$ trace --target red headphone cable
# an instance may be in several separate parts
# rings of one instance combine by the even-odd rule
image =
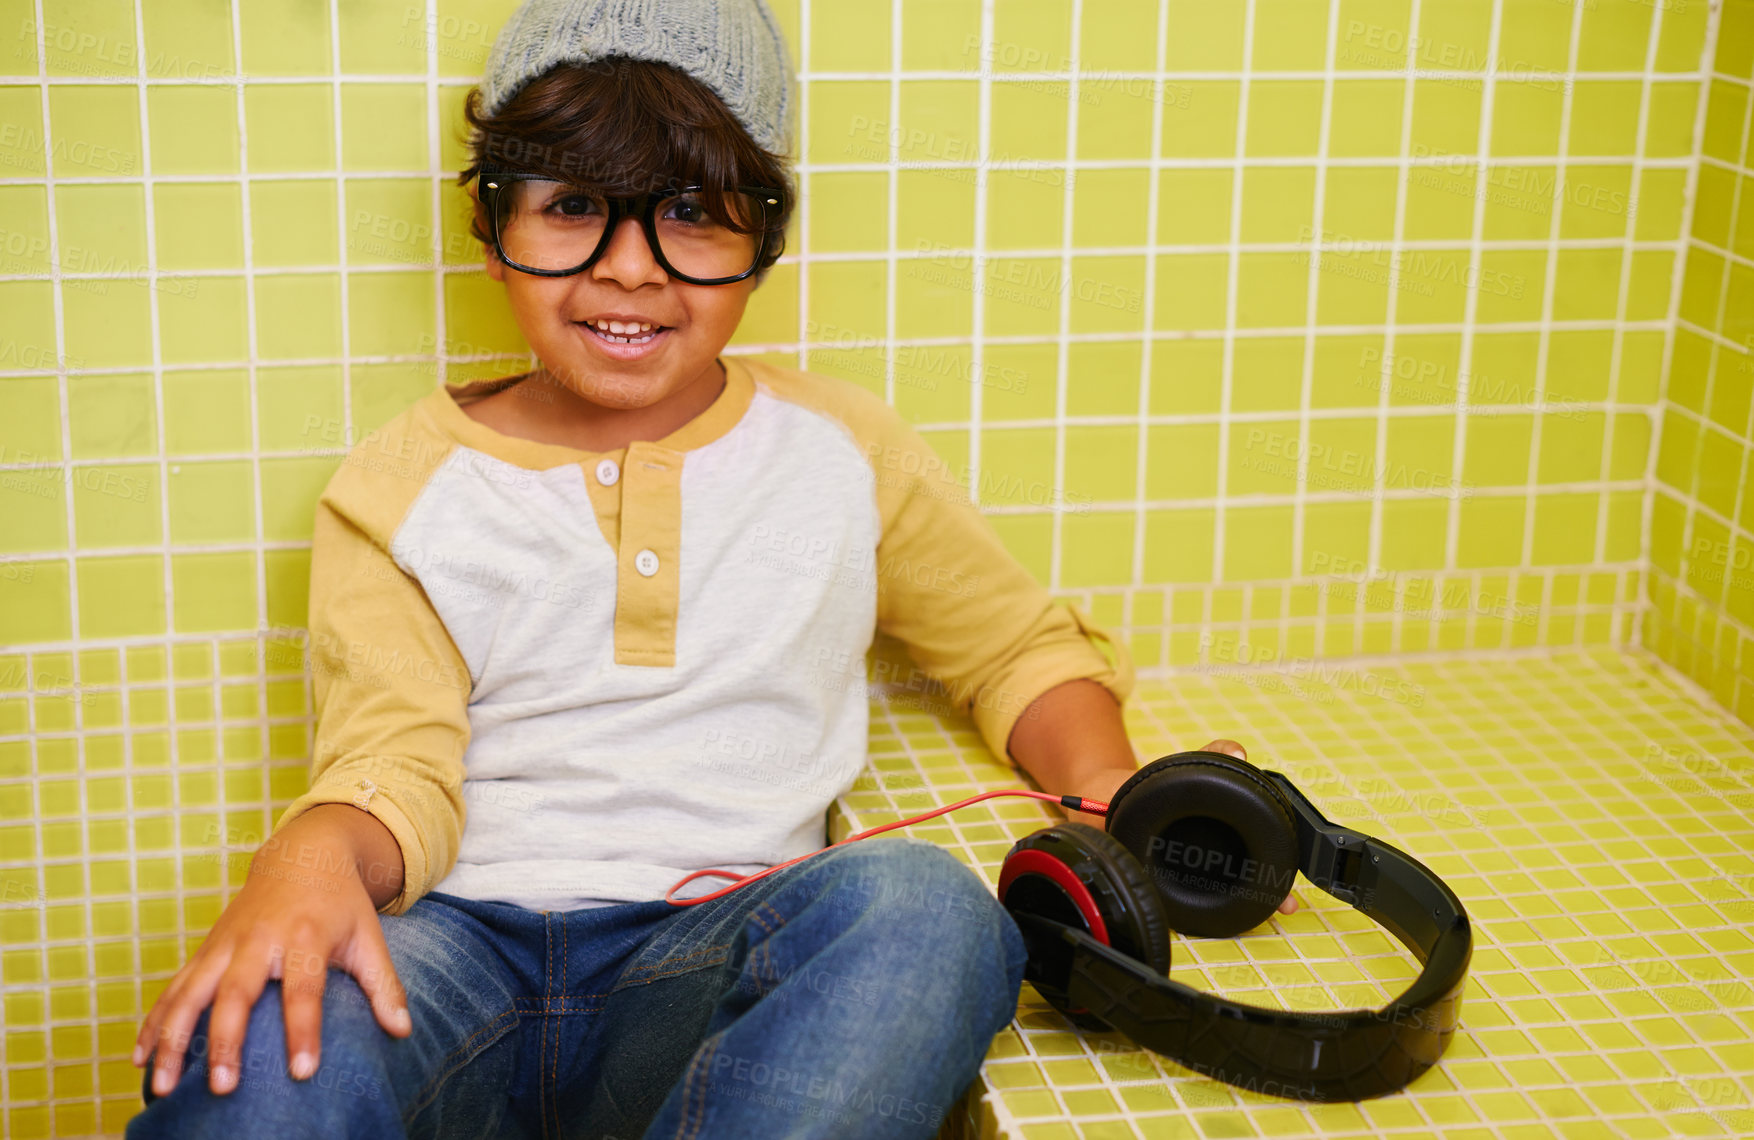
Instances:
[[[740,877],[731,872],[714,869],[704,869],[689,874],[666,891],[664,901],[676,906],[690,906],[716,899],[750,883],[834,848],[939,816],[990,798],[1001,796],[1024,796],[1053,802],[1072,810],[1105,816],[1109,806],[1106,802],[1075,796],[1058,796],[1040,791],[1007,789],[984,792],[950,805],[937,808],[925,813],[868,829],[836,843],[749,875]],[[710,893],[685,899],[673,899],[673,893],[689,882],[702,877],[714,877],[736,879],[732,884]]]

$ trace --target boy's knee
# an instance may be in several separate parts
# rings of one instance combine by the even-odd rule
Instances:
[[[243,1040],[236,1087],[226,1094],[211,1092],[209,1059],[211,1006],[201,1012],[189,1036],[176,1086],[164,1097],[155,1096],[150,1086],[157,1055],[150,1057],[142,1071],[142,1097],[149,1110],[130,1123],[128,1136],[171,1135],[191,1137],[208,1135],[200,1122],[213,1121],[212,1135],[236,1135],[226,1131],[240,1121],[280,1120],[296,1106],[296,1116],[315,1129],[349,1116],[343,1105],[362,1097],[375,1099],[386,1094],[377,1063],[356,1046],[362,1021],[373,1017],[368,1001],[355,978],[332,966],[325,983],[318,1071],[301,1081],[292,1077],[288,1068],[282,981],[269,978],[251,1010]],[[176,1121],[171,1132],[155,1131],[160,1121]],[[323,1106],[333,1099],[338,1117]],[[319,1090],[323,1095],[315,1098],[309,1090]]]
[[[265,1062],[264,1055],[273,1036],[285,1040],[278,982],[269,981],[247,1020],[235,1087],[222,1095],[211,1091],[211,1006],[201,1012],[185,1042],[176,1084],[163,1096],[156,1095],[150,1085],[158,1059],[156,1051],[148,1058],[142,1073],[142,1097],[147,1110],[130,1121],[126,1134],[130,1139],[165,1136],[186,1137],[192,1140],[235,1133],[238,1126],[273,1114],[273,1106],[284,1103],[291,1090],[291,1076]]]
[[[849,860],[848,876],[864,881],[867,888],[848,895],[873,917],[886,923],[915,924],[932,931],[934,940],[965,938],[980,940],[996,936],[1005,942],[1009,957],[1015,957],[1021,970],[1022,942],[1015,925],[980,875],[943,847],[921,839],[899,838],[873,845],[856,860]],[[864,843],[847,848],[849,854]]]
[[[914,957],[923,973],[959,978],[966,989],[967,1014],[975,1020],[993,1020],[995,1033],[1014,1014],[1027,954],[1020,930],[979,874],[946,849],[921,839],[905,838],[870,851],[875,889],[853,893],[866,901],[872,925],[914,943],[918,952]],[[954,960],[974,968],[944,971],[945,960]]]

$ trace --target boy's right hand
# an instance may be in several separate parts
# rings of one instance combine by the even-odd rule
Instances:
[[[319,825],[313,810],[310,828],[294,823],[258,851],[245,884],[228,905],[199,949],[173,978],[143,1022],[132,1061],[139,1068],[156,1046],[153,1094],[169,1095],[181,1075],[182,1062],[200,1013],[211,1003],[208,1033],[209,1086],[215,1094],[226,1094],[237,1086],[246,1026],[268,978],[281,978],[288,1070],[300,1081],[314,1075],[320,1059],[322,999],[329,964],[338,965],[355,977],[371,1002],[379,1024],[394,1036],[407,1037],[412,1030],[405,994],[392,963],[376,908],[343,835]],[[305,845],[316,845],[313,859],[304,859]]]

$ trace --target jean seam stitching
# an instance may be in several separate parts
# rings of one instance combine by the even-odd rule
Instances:
[[[545,1138],[553,1135],[549,1132],[548,1097],[547,1044],[550,1027],[549,1009],[551,1008],[553,976],[552,927],[553,918],[551,913],[545,912],[545,978],[544,1008],[541,1020],[542,1032],[539,1044],[539,1110],[542,1122],[542,1133]]]
[[[516,1025],[519,1016],[516,1010],[509,1010],[501,1013],[486,1025],[480,1028],[461,1044],[451,1051],[440,1064],[441,1075],[426,1083],[405,1115],[405,1120],[410,1120],[431,1103],[440,1088],[461,1066],[451,1064],[454,1060],[467,1053],[479,1038],[500,1029],[502,1022],[510,1022],[498,1035]]]
[[[630,967],[624,972],[629,974],[652,970],[669,963],[707,954],[723,948],[729,944],[719,944],[714,946],[700,948],[684,954],[672,955],[667,956],[655,963]]]
[[[565,995],[551,999],[538,999],[531,997],[515,999],[518,1004],[518,1012],[535,1016],[554,1009],[565,1013],[569,1004],[589,999],[608,997],[605,992],[595,994]]]
[[[748,917],[762,928],[766,935],[752,958],[752,963],[758,960],[757,973],[757,996],[765,996],[765,983],[771,979],[777,979],[778,973],[772,948],[772,937],[786,925],[786,919],[772,905],[770,900],[764,900],[759,906],[751,910]],[[771,928],[760,915],[764,909],[772,917],[774,924]]]
[[[556,1136],[562,1135],[562,1129],[558,1107],[558,1073],[561,1056],[561,1034],[557,1023],[555,1036],[554,1053],[555,1095],[551,1103],[551,1110],[554,1114],[555,1132]],[[560,956],[560,988],[562,1004],[564,1005],[567,991],[567,960],[569,952],[569,945],[566,919],[564,913],[561,920],[562,952]]]
[[[679,965],[672,969],[655,973],[633,980],[625,980],[619,983],[612,992],[618,992],[622,989],[635,985],[649,984],[656,981],[720,964],[728,957],[728,946],[715,948],[721,953],[716,957],[706,960]]]
[[[711,1062],[723,1040],[722,1035],[713,1041],[705,1056],[701,1058],[698,1068],[690,1074],[684,1097],[684,1113],[679,1123],[677,1136],[682,1140],[695,1140],[704,1124],[706,1093],[706,1086],[701,1083],[700,1108],[692,1129],[684,1136],[683,1130],[687,1123],[687,1103],[696,1084],[694,1078],[710,1071]]]
[[[729,944],[719,944],[664,958],[657,962],[626,968],[609,993],[614,993],[633,985],[642,984],[691,970],[718,964],[729,949]]]

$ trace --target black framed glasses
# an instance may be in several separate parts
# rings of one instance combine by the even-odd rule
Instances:
[[[509,267],[538,276],[564,277],[585,271],[601,257],[623,217],[638,217],[656,261],[670,276],[697,285],[727,284],[748,278],[759,266],[784,203],[784,190],[748,184],[724,189],[716,212],[700,185],[675,185],[638,196],[611,196],[589,186],[534,173],[482,169],[477,190],[489,219],[498,256]]]

